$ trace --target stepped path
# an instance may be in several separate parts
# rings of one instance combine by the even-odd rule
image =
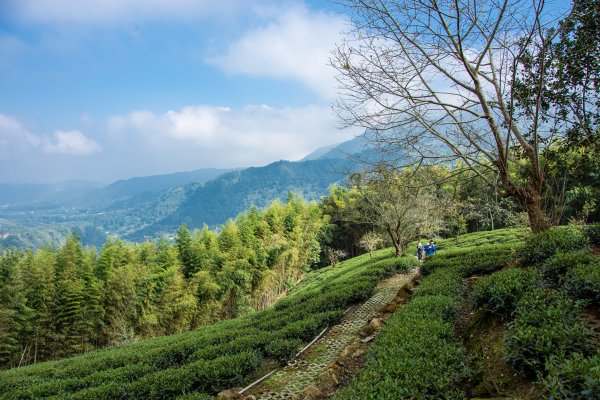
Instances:
[[[373,296],[365,302],[351,309],[339,324],[326,331],[307,351],[283,368],[273,373],[266,379],[244,393],[246,399],[304,399],[321,397],[310,393],[315,391],[315,384],[323,379],[335,363],[348,354],[349,349],[354,352],[359,351],[364,354],[364,350],[358,350],[355,343],[362,343],[363,348],[366,340],[362,340],[365,335],[374,335],[381,325],[377,323],[381,315],[382,310],[395,301],[400,290],[410,285],[418,275],[418,270],[416,269],[408,273],[396,275],[381,282],[376,288]]]

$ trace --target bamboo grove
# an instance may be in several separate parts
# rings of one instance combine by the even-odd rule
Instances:
[[[0,256],[0,367],[7,368],[73,355],[108,346],[128,343],[136,340],[182,332],[219,320],[234,317],[265,308],[299,280],[308,267],[318,260],[321,251],[319,239],[326,225],[318,205],[291,197],[286,204],[276,201],[264,210],[253,208],[226,223],[216,232],[206,228],[192,232],[184,225],[178,231],[173,244],[165,240],[134,244],[115,239],[108,240],[101,249],[83,247],[75,234],[69,234],[64,244],[58,248],[42,248],[35,252],[14,250],[4,251]]]

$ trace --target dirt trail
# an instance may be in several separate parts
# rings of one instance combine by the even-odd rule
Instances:
[[[334,369],[348,369],[353,360],[359,359],[362,364],[362,356],[367,345],[363,339],[365,335],[374,335],[382,325],[382,313],[390,313],[398,306],[393,303],[398,299],[398,292],[412,283],[418,275],[418,270],[416,269],[408,273],[396,275],[381,282],[377,287],[373,296],[368,300],[350,310],[340,323],[329,330],[319,339],[303,354],[280,370],[274,373],[267,379],[244,393],[246,399],[260,399],[264,400],[287,399],[311,399],[324,397],[323,391],[339,385],[340,375],[347,374],[348,370],[336,376]]]

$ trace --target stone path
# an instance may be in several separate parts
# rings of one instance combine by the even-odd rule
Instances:
[[[332,328],[324,335],[305,353],[282,369],[276,372],[261,384],[249,391],[256,399],[271,400],[296,399],[337,359],[341,352],[360,336],[363,329],[378,313],[381,309],[394,300],[398,290],[410,283],[418,273],[416,269],[409,273],[396,275],[380,283],[377,287],[373,296],[348,315],[337,325]]]

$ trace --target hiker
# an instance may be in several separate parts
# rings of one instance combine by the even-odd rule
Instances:
[[[426,256],[428,257],[434,254],[435,254],[436,250],[437,250],[435,244],[433,240],[430,240],[429,242],[425,247]]]
[[[418,260],[421,260],[423,255],[423,251],[424,249],[422,243],[419,241],[417,245],[417,254]]]

